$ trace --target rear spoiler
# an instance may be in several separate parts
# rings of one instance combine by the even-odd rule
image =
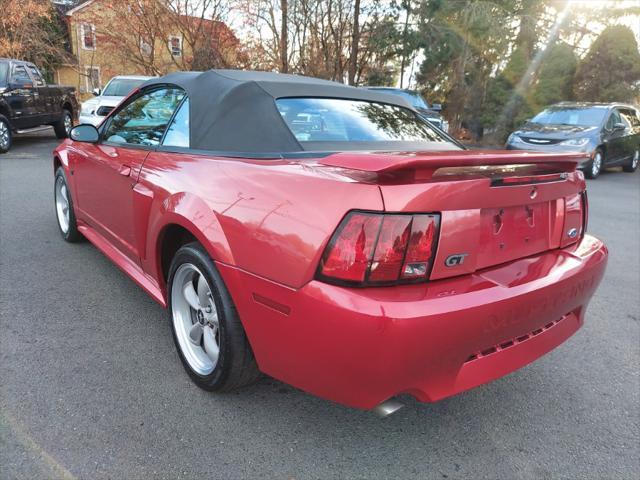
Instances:
[[[318,163],[327,166],[382,174],[405,171],[414,171],[418,170],[432,174],[441,168],[454,167],[475,167],[517,165],[535,165],[543,169],[550,169],[561,172],[569,172],[574,171],[579,162],[589,159],[589,155],[585,153],[572,153],[566,154],[495,150],[467,150],[465,151],[419,152],[407,152],[337,153],[318,159]]]

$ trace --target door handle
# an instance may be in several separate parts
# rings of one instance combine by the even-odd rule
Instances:
[[[131,172],[131,168],[129,166],[125,165],[121,165],[118,171],[119,174],[125,176],[129,176]]]

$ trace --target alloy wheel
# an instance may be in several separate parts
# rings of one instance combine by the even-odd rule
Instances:
[[[0,121],[0,149],[6,150],[9,146],[9,136],[10,134],[8,126],[4,121]]]
[[[68,233],[70,221],[70,204],[68,195],[69,195],[64,179],[59,175],[55,184],[55,198],[57,218],[59,223],[60,228],[64,234]]]
[[[186,361],[192,370],[198,374],[203,376],[211,374],[217,365],[220,351],[220,338],[218,314],[210,286],[201,271],[193,264],[187,263],[182,265],[176,270],[172,283],[171,294],[172,316],[174,328],[180,349]]]
[[[591,173],[594,178],[599,175],[600,171],[602,167],[602,153],[598,152],[594,155],[591,168]]]
[[[73,127],[73,124],[72,119],[70,114],[66,113],[65,112],[64,122],[64,126],[67,137],[69,136],[71,131]]]
[[[638,149],[636,149],[632,162],[632,169],[636,169],[638,165],[640,158],[640,148]]]

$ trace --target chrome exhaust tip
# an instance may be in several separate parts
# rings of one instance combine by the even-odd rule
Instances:
[[[373,410],[380,418],[384,418],[396,412],[401,409],[405,405],[395,400],[388,400],[383,402],[374,408]]]

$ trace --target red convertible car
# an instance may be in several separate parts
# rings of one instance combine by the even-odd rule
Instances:
[[[173,74],[146,82],[111,113],[98,128],[80,124],[54,152],[55,204],[61,235],[71,243],[85,237],[169,311],[175,343],[187,373],[202,388],[224,392],[255,380],[262,372],[321,397],[367,410],[405,393],[424,401],[436,401],[506,375],[552,350],[581,328],[588,303],[604,273],[608,253],[602,242],[587,233],[587,200],[583,175],[575,167],[584,155],[466,150],[424,122],[402,98],[316,79],[279,74],[222,70]]]

